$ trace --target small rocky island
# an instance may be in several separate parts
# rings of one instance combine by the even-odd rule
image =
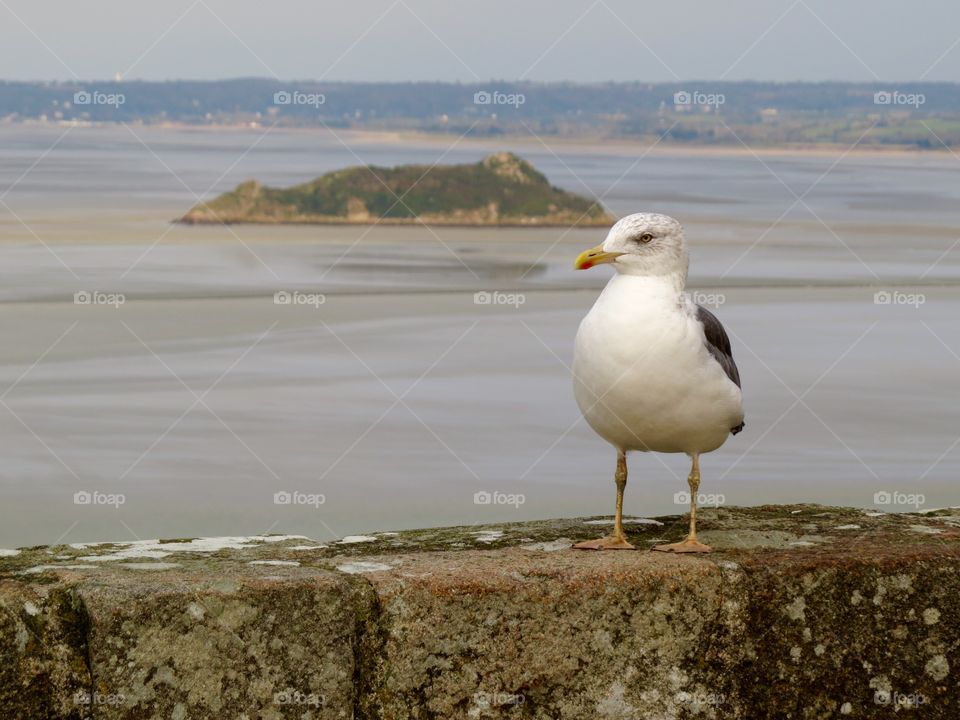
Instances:
[[[599,202],[552,186],[546,177],[525,160],[509,152],[500,152],[489,156],[477,163],[456,165],[406,165],[389,168],[358,166],[327,173],[307,183],[287,188],[269,188],[253,180],[242,183],[234,190],[192,208],[179,222],[191,224],[252,223],[277,224],[417,224],[472,226],[607,226],[615,222]]]

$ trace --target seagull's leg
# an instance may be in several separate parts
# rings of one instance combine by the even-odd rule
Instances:
[[[624,493],[627,481],[627,469],[626,456],[624,451],[618,449],[617,465],[615,476],[615,480],[617,491],[615,515],[613,537],[622,543],[628,545],[623,528],[622,518],[623,514],[623,501]]]
[[[655,546],[653,550],[669,552],[711,552],[712,548],[697,541],[696,527],[697,496],[700,484],[699,453],[693,453],[691,471],[688,477],[688,485],[690,492],[690,516],[688,537],[683,542]]]
[[[635,549],[633,545],[628,542],[623,527],[622,518],[623,498],[627,480],[627,467],[625,451],[618,450],[617,465],[615,476],[615,481],[617,490],[616,507],[613,534],[604,538],[575,544],[572,548],[597,550],[612,549]]]
[[[691,471],[688,477],[688,485],[690,493],[690,515],[688,540],[696,541],[696,522],[697,500],[700,483],[699,458],[698,454],[692,455],[692,464]]]

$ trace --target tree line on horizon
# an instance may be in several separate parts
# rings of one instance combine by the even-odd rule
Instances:
[[[487,136],[516,133],[579,137],[627,137],[660,136],[671,142],[719,144],[743,141],[761,144],[852,142],[870,127],[867,143],[933,147],[960,144],[960,83],[904,83],[701,81],[661,83],[553,83],[493,81],[482,83],[411,82],[407,83],[290,81],[251,78],[213,81],[178,81],[0,82],[0,122],[179,123],[205,125],[235,125],[240,124],[420,131]]]

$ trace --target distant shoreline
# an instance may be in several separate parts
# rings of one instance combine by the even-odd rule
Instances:
[[[505,144],[521,142],[543,149],[541,141],[551,147],[561,146],[567,152],[613,155],[619,155],[626,151],[640,151],[650,155],[712,156],[749,157],[753,155],[794,157],[805,156],[832,157],[845,154],[867,157],[912,156],[920,157],[939,156],[953,156],[952,152],[944,148],[925,150],[902,146],[857,146],[851,150],[848,144],[771,145],[755,146],[672,143],[647,137],[632,139],[623,138],[542,136],[522,135],[504,135],[493,138],[462,138],[458,135],[402,131],[386,131],[350,130],[368,141],[377,142],[413,142],[436,145],[445,148],[459,139],[458,146],[466,145],[474,147],[497,148]]]
[[[369,227],[385,225],[390,226],[410,226],[476,228],[521,228],[526,229],[535,228],[594,229],[600,227],[607,228],[613,223],[609,220],[598,221],[589,219],[580,222],[566,223],[558,221],[540,222],[496,222],[458,221],[453,219],[401,218],[376,218],[360,220],[332,217],[313,219],[256,218],[244,219],[193,218],[185,216],[171,220],[173,224],[192,226],[200,225],[213,226],[259,225],[274,226],[364,226]]]
[[[566,153],[616,155],[631,152],[661,156],[732,157],[772,156],[791,157],[811,156],[828,157],[847,155],[862,157],[950,157],[956,154],[944,147],[924,149],[907,146],[861,144],[852,148],[847,143],[822,143],[749,146],[681,143],[658,141],[656,137],[647,136],[632,138],[593,136],[560,136],[524,134],[514,135],[506,134],[494,137],[469,137],[454,133],[437,133],[403,130],[380,130],[313,127],[271,127],[265,124],[252,125],[245,123],[216,125],[168,122],[164,123],[129,123],[133,129],[211,133],[274,133],[327,136],[379,144],[393,144],[412,143],[446,149],[453,145],[495,150],[514,149],[527,145],[532,148],[561,147]],[[63,121],[46,123],[30,122],[0,123],[0,133],[9,128],[24,128],[61,130],[66,127],[92,131],[123,129],[120,123],[76,123]]]

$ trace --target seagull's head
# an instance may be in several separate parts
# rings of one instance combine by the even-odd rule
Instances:
[[[588,269],[596,265],[611,263],[620,274],[639,275],[670,275],[679,274],[685,278],[688,265],[688,259],[682,226],[672,217],[654,213],[638,213],[624,217],[613,225],[603,243],[580,254],[574,264],[575,269]]]

